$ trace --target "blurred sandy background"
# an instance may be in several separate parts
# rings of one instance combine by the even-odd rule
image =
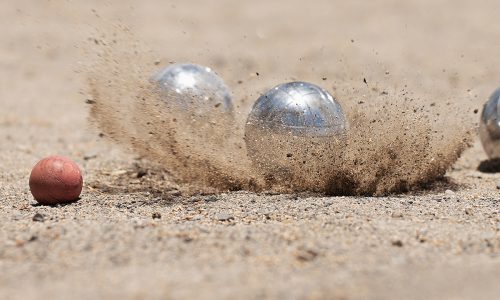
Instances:
[[[362,95],[365,87],[388,87],[438,102],[461,99],[472,116],[498,84],[500,76],[500,26],[496,26],[500,4],[495,1],[294,1],[22,1],[3,0],[0,4],[0,241],[0,299],[76,298],[167,299],[171,298],[406,299],[493,299],[500,294],[500,207],[498,189],[499,175],[482,173],[475,169],[486,158],[477,142],[449,172],[450,185],[419,194],[377,198],[345,197],[314,197],[306,195],[261,195],[239,192],[210,196],[184,197],[176,193],[175,184],[167,182],[167,193],[157,193],[147,185],[163,175],[145,169],[146,176],[137,176],[148,164],[104,139],[87,121],[86,73],[94,39],[118,23],[127,26],[161,64],[188,61],[213,66],[232,88],[237,97],[255,99],[263,90],[286,80],[297,79],[318,83],[331,90],[338,85],[337,98]],[[80,202],[60,207],[36,206],[27,186],[30,169],[40,158],[55,153],[73,157],[84,169],[86,186]],[[43,214],[42,222],[32,220],[36,213]],[[162,216],[153,220],[154,212]]]

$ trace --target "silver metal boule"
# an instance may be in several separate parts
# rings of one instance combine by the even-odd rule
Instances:
[[[175,64],[169,66],[162,70],[152,77],[153,81],[158,83],[161,90],[168,92],[174,92],[185,97],[175,97],[176,101],[182,100],[181,103],[173,103],[178,104],[184,109],[188,109],[200,113],[204,113],[216,109],[227,112],[232,112],[233,108],[231,96],[231,92],[224,82],[211,68],[189,63]],[[166,97],[165,101],[170,100]]]
[[[302,82],[291,82],[278,85],[270,90],[259,98],[254,105],[247,121],[247,127],[263,127],[276,132],[288,132],[296,135],[305,136],[337,136],[346,132],[346,121],[344,113],[339,103],[325,90],[313,84]]]
[[[290,82],[278,85],[259,97],[252,109],[245,126],[245,140],[248,154],[254,165],[267,176],[280,177],[301,177],[306,179],[311,176],[320,176],[333,161],[342,155],[342,143],[345,139],[347,124],[346,118],[341,106],[327,91],[313,84],[302,82]]]
[[[484,106],[481,116],[480,125],[480,137],[483,147],[489,158],[500,158],[500,87],[491,95],[489,99]]]

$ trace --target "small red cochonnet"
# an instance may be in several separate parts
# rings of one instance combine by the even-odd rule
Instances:
[[[51,205],[72,202],[78,200],[83,186],[83,178],[79,167],[75,162],[68,158],[60,156],[49,156],[39,161],[34,167],[30,175],[29,184],[31,192],[37,202],[46,205]]]

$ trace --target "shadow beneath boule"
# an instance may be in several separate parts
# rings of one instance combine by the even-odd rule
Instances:
[[[500,171],[500,158],[493,158],[495,159],[491,159],[485,160],[480,162],[479,166],[477,168],[478,171],[485,173],[499,173]]]
[[[451,178],[446,176],[441,177],[433,181],[420,184],[415,190],[409,191],[409,194],[419,195],[423,195],[431,193],[443,193],[448,190],[455,191],[468,187],[464,184],[460,184]]]
[[[77,199],[60,203],[48,204],[44,204],[37,202],[31,203],[29,204],[33,207],[61,207],[73,205],[81,199],[81,197],[78,197]]]

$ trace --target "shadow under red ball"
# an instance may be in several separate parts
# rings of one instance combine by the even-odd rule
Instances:
[[[77,164],[68,158],[57,156],[50,156],[39,161],[34,167],[30,175],[29,184],[31,192],[34,197],[40,204],[51,205],[72,202],[78,200],[83,186],[83,179],[80,169]]]

